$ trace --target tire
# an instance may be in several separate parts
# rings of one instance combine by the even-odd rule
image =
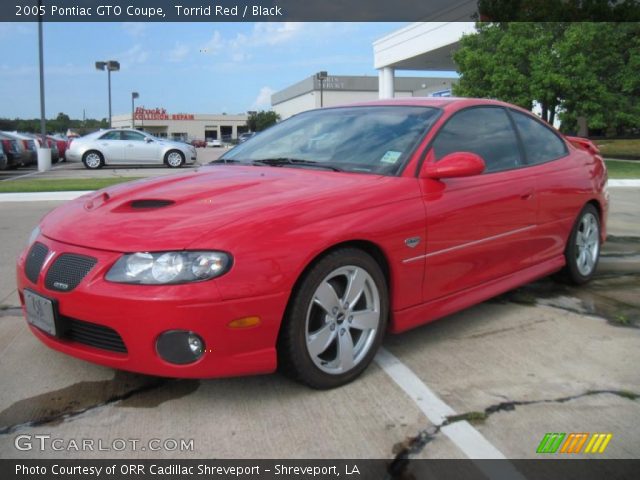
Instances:
[[[103,155],[99,152],[95,150],[91,150],[86,152],[82,157],[82,161],[86,169],[95,170],[102,168],[105,164]]]
[[[57,159],[52,159],[52,164],[57,164],[59,162],[59,158],[55,158]]]
[[[353,248],[340,248],[319,259],[304,275],[292,295],[282,325],[278,342],[278,363],[281,371],[295,380],[317,389],[328,389],[345,385],[359,376],[371,362],[381,343],[386,329],[389,307],[388,290],[384,274],[376,261],[369,255],[361,250]],[[352,292],[350,285],[357,287]]]
[[[185,157],[183,153],[177,150],[170,150],[165,154],[164,161],[166,165],[170,168],[180,168],[185,162]]]
[[[565,249],[565,254],[566,264],[561,273],[560,277],[567,282],[576,285],[581,285],[590,281],[593,277],[597,268],[600,254],[601,244],[600,217],[597,209],[591,204],[587,204],[583,209],[579,215],[574,226]]]

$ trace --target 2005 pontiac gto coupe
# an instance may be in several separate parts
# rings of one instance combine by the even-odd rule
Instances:
[[[110,187],[79,198],[49,213],[34,231],[17,264],[17,280],[26,318],[34,334],[48,346],[73,356],[111,367],[162,376],[200,378],[273,372],[277,366],[296,379],[318,389],[339,386],[356,378],[370,363],[386,331],[399,332],[421,325],[561,269],[567,279],[578,284],[591,280],[597,265],[607,217],[606,169],[597,149],[586,139],[566,138],[525,110],[495,100],[412,98],[316,110],[296,115],[231,150],[213,164],[190,172]]]

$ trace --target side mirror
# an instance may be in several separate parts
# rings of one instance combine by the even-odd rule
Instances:
[[[485,169],[485,162],[479,155],[469,152],[454,152],[445,156],[435,163],[426,164],[422,171],[420,178],[429,178],[433,179],[452,178],[480,175]]]
[[[150,143],[153,142],[153,139],[149,138],[150,137],[145,137],[145,141],[146,143]]]

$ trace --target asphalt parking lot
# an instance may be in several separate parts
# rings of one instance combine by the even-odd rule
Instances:
[[[13,170],[0,170],[0,181],[18,180],[22,178],[96,178],[116,176],[121,177],[138,177],[164,175],[176,172],[175,170],[159,165],[124,167],[126,166],[106,166],[99,170],[88,170],[79,162],[60,162],[52,166],[51,171],[40,173],[37,172],[37,166],[23,167]],[[196,168],[220,157],[228,148],[223,147],[221,148],[197,148],[197,163],[183,166],[182,169]]]
[[[595,281],[584,288],[569,288],[547,278],[413,331],[385,338],[384,351],[357,382],[335,390],[320,392],[296,384],[279,375],[197,381],[162,379],[115,371],[66,356],[43,346],[29,331],[22,318],[15,289],[14,260],[39,217],[62,202],[0,203],[0,379],[0,458],[390,458],[408,450],[417,458],[453,458],[480,457],[535,458],[538,445],[546,432],[602,432],[614,435],[601,458],[638,458],[640,451],[640,238],[639,188],[612,188],[609,236]],[[139,439],[142,448],[83,452],[19,450],[13,445],[18,434],[42,434],[67,441],[91,438],[112,446],[114,439]],[[143,446],[151,439],[194,439],[192,451],[151,451]]]

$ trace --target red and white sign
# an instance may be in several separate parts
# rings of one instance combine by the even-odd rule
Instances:
[[[176,113],[178,114],[168,114],[164,108],[147,109],[142,107],[138,107],[135,109],[134,118],[136,120],[194,120],[194,114]]]

